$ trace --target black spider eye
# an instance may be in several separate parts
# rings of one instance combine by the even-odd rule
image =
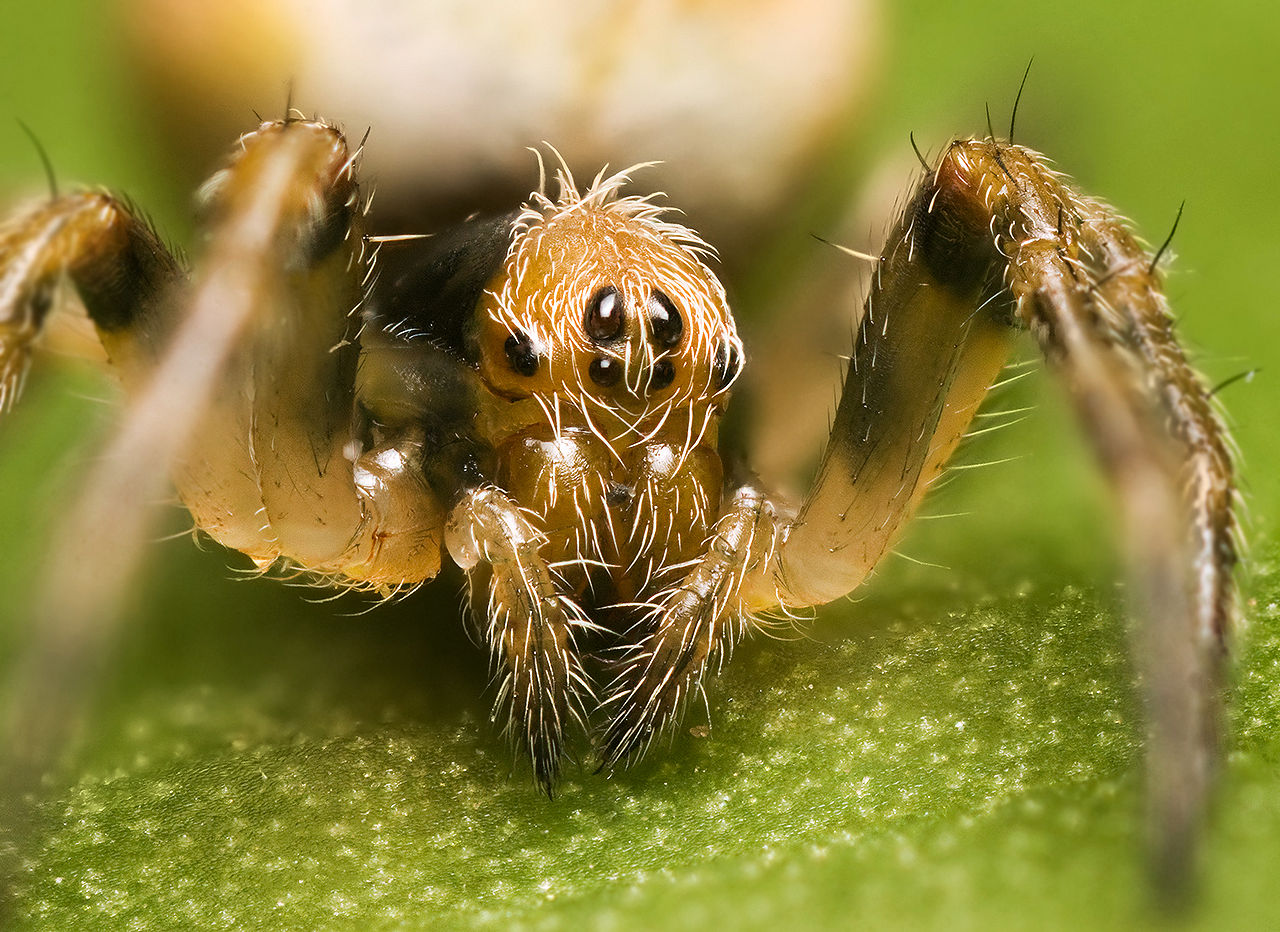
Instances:
[[[621,377],[624,368],[621,362],[609,357],[602,356],[593,359],[588,368],[590,378],[598,385],[605,387],[610,387],[617,384]]]
[[[716,391],[722,390],[730,384],[736,376],[741,366],[741,360],[737,347],[732,344],[722,344],[717,352],[716,361]]]
[[[653,366],[649,386],[653,390],[663,390],[672,383],[675,377],[675,369],[671,360],[663,358],[657,361]]]
[[[618,339],[622,333],[625,323],[623,300],[617,289],[611,286],[606,286],[595,293],[588,304],[584,320],[584,328],[589,338],[595,342],[606,342]]]
[[[679,311],[669,297],[659,290],[654,290],[648,302],[647,308],[654,340],[660,347],[671,348],[679,344],[683,331],[683,321]]]
[[[522,376],[532,376],[537,372],[539,364],[539,356],[527,334],[521,333],[509,336],[504,343],[504,349],[510,365],[513,370]]]

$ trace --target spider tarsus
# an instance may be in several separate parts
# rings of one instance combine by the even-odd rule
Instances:
[[[606,702],[608,722],[600,736],[601,770],[611,770],[639,759],[652,740],[675,715],[680,684],[688,678],[688,671],[679,668],[679,658],[660,660],[655,652],[654,633],[647,633],[642,643],[633,645],[619,662],[611,693]]]
[[[700,686],[710,664],[730,647],[734,636],[715,624],[722,611],[708,598],[695,596],[680,609],[654,617],[652,630],[641,643],[633,646],[620,662],[620,668],[614,679],[612,693],[605,702],[610,718],[601,738],[602,768],[609,769],[638,760],[656,737],[664,733],[680,718],[686,701]]]
[[[611,771],[620,766],[626,766],[641,758],[652,741],[675,717],[675,710],[669,707],[667,698],[661,694],[667,691],[660,689],[647,697],[639,688],[622,699],[602,734],[600,748],[601,762],[597,771]]]
[[[1197,829],[1196,820],[1181,819],[1176,825],[1165,825],[1149,843],[1147,870],[1153,905],[1158,912],[1168,917],[1184,916],[1195,898],[1196,886],[1194,879],[1196,871]]]
[[[561,690],[540,687],[530,682],[517,683],[513,682],[506,687],[510,693],[507,710],[508,721],[507,732],[513,744],[531,763],[536,784],[549,798],[553,798],[560,777],[565,750],[564,719],[571,714],[568,704],[573,700]],[[540,680],[545,677],[534,675],[532,680]]]

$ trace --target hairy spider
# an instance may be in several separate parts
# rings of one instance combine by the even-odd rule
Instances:
[[[0,407],[13,403],[60,278],[73,281],[115,369],[139,402],[118,443],[136,459],[172,461],[173,482],[200,529],[265,570],[287,568],[339,585],[392,594],[435,578],[446,555],[468,574],[472,617],[500,676],[498,706],[543,788],[553,792],[573,721],[594,735],[604,768],[634,760],[672,723],[734,641],[768,615],[818,606],[856,589],[886,552],[960,441],[1019,330],[1029,330],[1063,379],[1119,502],[1149,657],[1156,809],[1170,857],[1180,858],[1199,815],[1216,743],[1216,675],[1233,612],[1233,481],[1223,428],[1177,343],[1159,283],[1159,266],[1106,205],[1077,193],[1032,150],[991,138],[954,141],[924,172],[879,257],[820,470],[802,501],[789,501],[720,456],[717,428],[750,351],[743,349],[708,245],[650,198],[624,194],[628,170],[579,187],[563,165],[513,212],[475,218],[420,242],[399,243],[391,272],[374,275],[377,237],[367,237],[354,153],[333,125],[292,118],[261,124],[203,188],[208,244],[190,268],[127,203],[102,192],[68,193],[14,216],[0,230]],[[40,609],[51,619],[92,615],[76,586]],[[91,501],[110,502],[130,481],[108,461]],[[159,437],[147,425],[176,423],[192,403],[199,413],[182,436]],[[128,545],[96,571],[108,577],[129,560]]]

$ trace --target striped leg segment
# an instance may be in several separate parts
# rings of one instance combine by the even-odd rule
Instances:
[[[1150,729],[1148,776],[1154,867],[1158,882],[1170,892],[1184,889],[1218,751],[1221,660],[1236,608],[1232,570],[1236,560],[1233,475],[1226,434],[1206,390],[1175,338],[1156,262],[1108,206],[1078,194],[1034,152],[997,140],[954,142],[920,184],[880,260],[820,473],[778,554],[770,576],[757,584],[757,604],[810,605],[828,601],[856,587],[881,557],[951,453],[1003,361],[1015,327],[1030,328],[1052,369],[1059,373],[1114,494],[1129,566],[1135,616],[1134,650],[1143,669]]]

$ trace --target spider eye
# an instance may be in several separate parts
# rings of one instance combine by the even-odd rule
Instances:
[[[649,383],[650,390],[663,390],[672,383],[675,377],[675,368],[671,360],[663,358],[654,363]]]
[[[722,344],[717,352],[716,361],[716,390],[721,391],[729,385],[736,376],[741,366],[741,361],[737,346],[730,344]]]
[[[588,368],[589,375],[593,382],[602,387],[610,387],[617,384],[623,374],[623,366],[618,360],[608,357],[602,356],[593,359]]]
[[[681,314],[669,297],[659,290],[654,290],[648,302],[647,308],[654,341],[661,347],[671,348],[679,344],[683,331],[683,322]]]
[[[539,356],[527,334],[521,333],[509,336],[504,343],[504,348],[509,364],[514,371],[523,376],[532,376],[537,372],[539,364]]]
[[[595,342],[606,342],[618,339],[622,332],[625,323],[623,301],[616,288],[607,286],[596,292],[589,302],[584,320],[584,328],[589,338]]]

